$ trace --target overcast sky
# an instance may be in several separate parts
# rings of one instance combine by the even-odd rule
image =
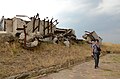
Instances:
[[[40,18],[42,18],[46,17],[58,19],[59,23],[58,27],[67,28],[71,28],[75,30],[78,38],[82,38],[81,37],[84,33],[84,31],[95,31],[102,37],[104,42],[107,42],[120,43],[120,0],[2,0],[0,6],[0,14],[1,18],[4,14],[5,18],[11,18],[15,16],[16,15],[24,15],[33,16],[37,13],[41,14],[40,15]]]

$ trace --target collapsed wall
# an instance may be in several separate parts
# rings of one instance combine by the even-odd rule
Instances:
[[[85,34],[82,36],[86,41],[91,42],[93,40],[98,39],[101,45],[103,39],[99,36],[98,35],[95,31],[90,32],[86,31],[85,30]]]
[[[30,43],[34,42],[33,40],[37,39],[37,41],[52,41],[56,36],[59,41],[61,41],[61,39],[64,40],[68,39],[66,40],[76,39],[75,33],[73,29],[66,29],[56,28],[56,26],[59,22],[58,21],[53,19],[52,17],[52,19],[44,18],[42,21],[39,17],[39,14],[37,13],[38,14],[33,17],[31,17],[29,18],[28,16],[29,20],[29,21],[24,20],[20,18],[17,17],[19,16],[19,17],[23,16],[21,17],[26,17],[25,15],[17,15],[16,17],[9,19],[11,18],[5,19],[3,16],[0,22],[0,24],[3,28],[3,29],[6,33],[10,33],[11,34],[15,37],[17,36],[21,38],[19,39],[23,38],[21,39],[25,41],[22,42],[26,42],[27,45],[27,42],[31,42]],[[32,40],[32,41],[29,40],[33,39]]]

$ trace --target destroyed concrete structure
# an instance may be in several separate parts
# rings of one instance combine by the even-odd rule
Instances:
[[[56,27],[54,26],[58,24],[57,20],[55,20],[56,24],[55,24],[51,21],[53,20],[52,18],[50,22],[48,18],[48,21],[46,17],[44,20],[40,20],[39,15],[38,13],[36,16],[30,18],[30,21],[26,21],[19,18],[17,17],[21,15],[15,15],[17,16],[11,19],[7,18],[9,19],[5,19],[4,16],[1,20],[1,25],[4,29],[4,31],[6,31],[8,33],[12,33],[14,35],[17,33],[22,33],[23,30],[18,29],[21,28],[23,28],[23,25],[27,26],[26,31],[28,33],[38,32],[42,35],[47,35],[45,34],[53,33]]]
[[[3,29],[4,23],[4,17],[3,15],[0,21],[0,31],[4,30]]]
[[[60,40],[76,40],[75,31],[72,29],[66,29],[56,28],[54,32],[54,33],[58,38]],[[63,37],[64,37],[64,38],[63,39]]]
[[[14,37],[19,36],[20,39],[24,40],[24,43],[28,44],[28,42],[30,43],[29,44],[35,41],[30,41],[32,39],[37,38],[39,42],[40,41],[51,41],[55,38],[53,37],[57,37],[58,41],[59,40],[63,39],[62,40],[67,38],[68,39],[76,39],[75,33],[73,29],[64,29],[58,28],[55,26],[59,23],[58,21],[53,19],[54,18],[48,19],[48,17],[47,17],[42,20],[39,18],[39,14],[37,13],[38,14],[33,17],[29,17],[25,15],[16,15],[15,17],[11,18],[7,18],[7,19],[3,16],[0,21],[0,26],[4,28],[2,30],[6,32],[7,33],[11,33]],[[29,18],[29,22],[28,20],[24,20],[19,17],[25,17]]]
[[[100,36],[99,37],[95,31],[91,32],[85,31],[85,34],[82,36],[86,41],[91,42],[93,40],[98,39],[101,44],[102,42],[102,38]]]

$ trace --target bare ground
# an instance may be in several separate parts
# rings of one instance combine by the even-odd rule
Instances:
[[[88,62],[83,63],[73,67],[73,68],[68,69],[60,71],[61,72],[51,74],[47,76],[41,78],[39,77],[30,78],[33,79],[120,79],[120,54],[107,54],[107,55],[100,58],[100,62],[99,64],[100,68],[96,69],[94,69],[94,62],[93,60]]]

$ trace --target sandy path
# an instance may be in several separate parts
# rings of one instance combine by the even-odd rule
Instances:
[[[39,78],[37,79],[120,79],[120,54],[109,54],[105,56],[100,58],[100,62],[99,64],[100,68],[98,69],[94,69],[94,63],[93,59],[92,61],[87,62],[77,65],[70,69],[66,69],[61,71],[60,72],[51,74],[45,77]]]

